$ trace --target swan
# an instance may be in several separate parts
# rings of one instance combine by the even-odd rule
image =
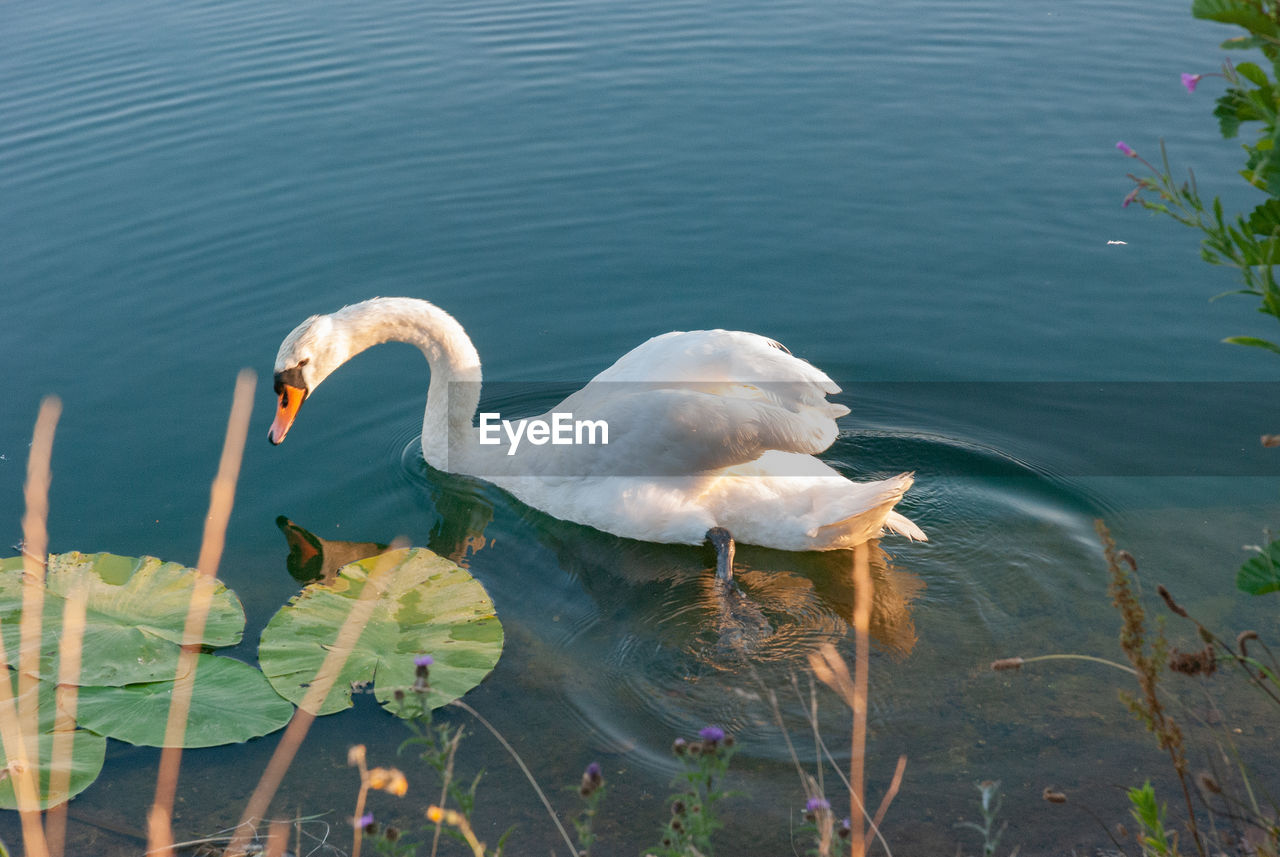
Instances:
[[[832,445],[848,408],[825,399],[840,388],[824,373],[767,337],[745,332],[718,330],[665,333],[634,348],[545,415],[499,424],[494,414],[483,414],[476,425],[482,366],[469,336],[451,315],[428,301],[414,298],[378,297],[306,319],[283,339],[273,367],[277,409],[267,437],[278,446],[285,438],[301,406],[331,372],[368,347],[392,340],[420,347],[431,369],[420,445],[426,462],[438,470],[483,478],[546,514],[622,537],[652,542],[715,545],[720,576],[731,577],[734,541],[791,551],[845,549],[892,531],[923,542],[924,531],[893,508],[913,482],[912,473],[857,484],[814,456]],[[565,414],[592,431],[572,434]]]

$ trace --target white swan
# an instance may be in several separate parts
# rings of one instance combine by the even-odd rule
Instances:
[[[749,333],[720,330],[666,333],[635,348],[542,418],[529,418],[553,423],[556,412],[608,424],[608,443],[554,444],[522,435],[523,443],[484,443],[474,421],[480,397],[481,369],[477,352],[458,321],[427,301],[409,298],[376,298],[303,321],[281,343],[274,367],[278,409],[268,437],[274,445],[283,441],[302,403],[330,373],[359,352],[388,340],[418,345],[428,359],[430,374],[422,436],[423,457],[436,469],[484,478],[545,513],[623,537],[655,542],[699,544],[711,537],[721,554],[722,567],[732,559],[732,539],[790,551],[848,549],[889,530],[920,540],[927,538],[916,525],[892,509],[913,481],[909,472],[882,481],[855,483],[813,456],[829,447],[838,434],[835,420],[849,411],[825,397],[840,390],[824,373],[767,338]]]

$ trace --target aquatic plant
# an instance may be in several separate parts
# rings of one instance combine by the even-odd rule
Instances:
[[[1273,540],[1268,545],[1256,547],[1256,555],[1247,560],[1237,572],[1236,585],[1239,590],[1254,595],[1260,595],[1280,591],[1280,540]]]
[[[427,699],[431,694],[430,669],[434,662],[433,656],[421,656],[414,659],[415,678],[407,694],[403,689],[396,692],[396,702],[400,707],[400,715],[414,735],[401,744],[400,751],[412,747],[417,749],[419,758],[435,771],[440,783],[440,795],[427,811],[428,820],[434,824],[432,854],[436,850],[441,832],[465,844],[480,857],[501,854],[506,841],[515,828],[509,828],[501,837],[492,852],[476,839],[470,823],[475,806],[477,790],[484,774],[482,769],[467,784],[456,775],[456,755],[466,733],[464,726],[435,722]],[[447,806],[451,799],[453,808]]]
[[[591,849],[595,841],[594,820],[606,792],[606,785],[601,767],[598,762],[591,762],[584,771],[578,791],[585,804],[583,808],[573,821],[577,836],[578,853],[580,857],[590,857]]]
[[[0,560],[0,663],[12,666],[0,687],[0,750],[7,776],[0,777],[0,805],[19,809],[26,853],[36,857],[63,854],[66,801],[89,785],[102,769],[106,737],[164,747],[148,820],[149,853],[171,854],[176,846],[170,824],[181,748],[244,741],[290,724],[239,824],[225,837],[212,837],[193,844],[224,842],[226,855],[246,854],[269,803],[316,714],[345,707],[335,682],[361,680],[361,669],[379,671],[381,695],[394,699],[399,681],[407,685],[416,668],[422,680],[414,682],[416,712],[450,701],[480,716],[456,699],[487,675],[501,650],[502,631],[482,587],[454,565],[424,550],[401,547],[341,570],[325,591],[310,590],[278,613],[279,625],[298,630],[293,648],[264,635],[277,665],[307,661],[309,645],[323,650],[301,687],[296,711],[253,666],[204,651],[240,642],[246,617],[238,599],[216,577],[252,400],[253,374],[240,374],[223,454],[214,484],[199,562],[194,570],[150,557],[132,558],[103,553],[47,555],[45,527],[52,437],[60,407],[54,398],[43,402],[29,459],[22,557]],[[358,644],[365,632],[391,648],[430,643],[442,658],[440,690],[429,688],[424,671],[436,658],[421,653],[402,669],[368,660]],[[369,788],[404,794],[408,783],[395,769],[364,767],[362,755],[352,760],[361,770],[360,804]],[[271,823],[268,853],[282,853],[289,824],[301,836],[300,821]],[[402,853],[396,832],[381,827],[376,842],[382,853]],[[312,610],[294,609],[299,600],[328,607],[328,624]],[[414,622],[415,634],[407,635],[399,622]]]
[[[375,835],[381,834],[380,839],[395,844],[399,838],[394,829],[379,829],[375,824],[372,813],[365,813],[366,796],[371,789],[402,797],[408,792],[408,782],[405,776],[398,768],[378,767],[371,769],[367,768],[365,744],[349,747],[348,764],[359,769],[360,782],[353,819],[353,842],[352,857],[360,857],[365,832]]]
[[[366,611],[363,627],[328,694],[314,713],[329,714],[352,706],[352,687],[373,683],[374,697],[389,711],[405,718],[417,715],[414,704],[436,708],[467,693],[490,673],[502,653],[503,631],[487,592],[466,570],[424,548],[401,548],[343,566],[332,583],[320,581],[310,584],[274,615],[262,632],[258,655],[264,673],[280,695],[299,704],[312,686],[312,679],[327,656],[335,631],[353,611]],[[397,697],[396,691],[409,688],[415,682],[413,652],[433,654],[435,666],[430,694]],[[376,593],[364,592],[380,563],[383,569],[375,583]]]
[[[976,830],[983,838],[983,857],[994,857],[1001,838],[1007,827],[1007,821],[996,827],[996,823],[1002,803],[1002,798],[999,791],[1000,783],[996,781],[982,781],[975,784],[980,793],[980,807],[983,818],[982,824],[967,821],[961,822],[956,826]]]
[[[1165,822],[1166,814],[1166,807],[1157,801],[1154,789],[1149,780],[1140,788],[1131,788],[1127,790],[1127,796],[1131,806],[1131,815],[1139,827],[1138,838],[1144,857],[1178,857],[1177,833],[1168,829]]]
[[[674,739],[672,750],[683,769],[672,782],[678,789],[669,797],[670,816],[663,831],[659,845],[646,851],[646,857],[692,857],[713,854],[712,835],[724,825],[717,814],[717,804],[730,794],[723,790],[723,782],[736,746],[735,738],[717,725],[709,725],[699,731],[700,740]]]
[[[1269,703],[1280,707],[1280,662],[1255,630],[1245,630],[1232,639],[1222,637],[1193,616],[1162,584],[1155,589],[1168,612],[1193,625],[1200,646],[1183,650],[1167,644],[1162,627],[1152,631],[1142,602],[1136,557],[1117,548],[1107,528],[1099,521],[1096,526],[1104,548],[1113,602],[1122,617],[1120,643],[1130,666],[1086,655],[1057,654],[1026,658],[1004,658],[991,663],[994,670],[1016,670],[1027,664],[1052,659],[1076,659],[1105,664],[1137,678],[1139,693],[1121,695],[1138,720],[1156,737],[1158,746],[1166,752],[1183,793],[1186,829],[1197,852],[1203,855],[1228,850],[1232,841],[1248,840],[1254,854],[1280,854],[1280,806],[1268,797],[1251,769],[1266,760],[1251,759],[1237,748],[1232,731],[1219,722],[1212,734],[1214,769],[1191,774],[1186,735],[1170,709],[1176,707],[1188,717],[1193,715],[1169,680],[1175,675],[1205,679],[1230,669],[1243,676]],[[1178,854],[1177,830],[1168,826],[1166,806],[1156,803],[1151,783],[1128,791],[1132,814],[1139,825],[1138,838],[1145,856]],[[1065,804],[1065,795],[1046,789],[1045,800]],[[1207,814],[1209,825],[1200,824],[1200,814]],[[1229,763],[1226,772],[1219,769],[1223,761]]]
[[[1227,40],[1221,47],[1231,50],[1260,50],[1271,71],[1256,63],[1224,61],[1221,73],[1181,74],[1182,85],[1191,93],[1209,75],[1223,78],[1228,86],[1217,100],[1214,112],[1223,138],[1235,138],[1244,126],[1259,124],[1255,138],[1242,144],[1247,159],[1241,174],[1248,183],[1269,196],[1246,215],[1227,216],[1218,197],[1206,206],[1190,170],[1186,182],[1174,180],[1163,141],[1158,166],[1141,157],[1135,149],[1122,141],[1116,145],[1122,154],[1144,165],[1146,175],[1128,174],[1134,185],[1122,204],[1136,203],[1202,232],[1201,255],[1208,263],[1236,268],[1244,288],[1224,294],[1243,294],[1260,298],[1259,311],[1280,320],[1280,289],[1272,270],[1280,258],[1280,153],[1275,146],[1280,105],[1280,89],[1276,82],[1276,69],[1280,59],[1280,7],[1263,0],[1194,0],[1191,13],[1198,18],[1244,27],[1248,35]],[[1231,336],[1224,342],[1261,348],[1280,355],[1280,344],[1254,336]]]

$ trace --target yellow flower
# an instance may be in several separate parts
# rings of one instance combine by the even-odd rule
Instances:
[[[399,769],[378,767],[369,771],[369,787],[399,796],[403,796],[407,792],[408,786],[406,777]]]

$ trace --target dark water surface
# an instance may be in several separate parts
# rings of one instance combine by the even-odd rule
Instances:
[[[472,334],[490,380],[576,386],[645,338],[670,329],[739,328],[773,336],[844,384],[852,411],[826,459],[857,477],[915,469],[919,480],[901,508],[930,534],[929,544],[880,543],[868,775],[878,797],[903,753],[908,773],[885,829],[896,853],[977,851],[973,835],[953,825],[978,816],[974,780],[1002,780],[1010,845],[1029,853],[1084,853],[1107,839],[1082,810],[1043,804],[1040,790],[1054,784],[1109,821],[1125,816],[1120,790],[1166,767],[1116,698],[1119,672],[1069,665],[994,675],[984,668],[994,657],[1059,651],[1119,656],[1093,518],[1103,516],[1148,571],[1226,632],[1275,614],[1231,596],[1234,569],[1277,517],[1277,463],[1256,447],[1258,434],[1277,431],[1274,357],[1218,343],[1231,334],[1275,335],[1244,299],[1206,300],[1234,286],[1228,273],[1200,264],[1191,235],[1118,204],[1129,188],[1116,139],[1153,153],[1161,135],[1206,189],[1240,208],[1237,148],[1216,138],[1210,79],[1188,96],[1177,74],[1216,68],[1227,29],[1192,21],[1182,5],[1141,2],[684,2],[315,2],[54,2],[0,4],[0,538],[17,543],[27,442],[41,395],[62,396],[50,525],[53,549],[149,554],[194,564],[235,372],[249,365],[267,380],[279,339],[304,317],[378,294],[423,296],[452,312]],[[397,345],[362,354],[311,399],[284,447],[269,448],[270,385],[262,382],[221,575],[245,602],[251,628],[237,654],[252,660],[259,628],[294,592],[277,515],[330,539],[387,542],[399,534],[465,560],[494,596],[509,642],[496,672],[467,699],[515,744],[566,812],[582,766],[599,759],[613,788],[600,823],[606,853],[637,854],[664,822],[670,740],[714,721],[741,736],[725,854],[787,854],[803,793],[761,689],[776,689],[803,760],[816,755],[789,680],[821,641],[850,654],[848,556],[741,549],[742,583],[763,619],[746,667],[720,633],[703,550],[628,542],[542,516],[488,486],[429,471],[416,452],[427,374],[416,352]],[[388,762],[405,731],[368,701],[320,721],[276,806],[283,813],[332,811],[335,842],[346,843],[355,782],[344,755],[355,740]],[[185,756],[180,834],[207,834],[234,820],[275,741]],[[480,791],[482,838],[518,822],[516,853],[547,853],[557,841],[535,798],[495,743],[481,734],[465,745],[465,764],[490,771]],[[74,808],[142,826],[156,754],[113,745],[106,772]],[[819,717],[832,753],[848,758],[847,713],[824,693]],[[431,797],[425,789],[374,805],[380,817],[409,823]],[[111,833],[77,833],[96,850],[124,847]],[[538,385],[503,401],[548,407]]]

